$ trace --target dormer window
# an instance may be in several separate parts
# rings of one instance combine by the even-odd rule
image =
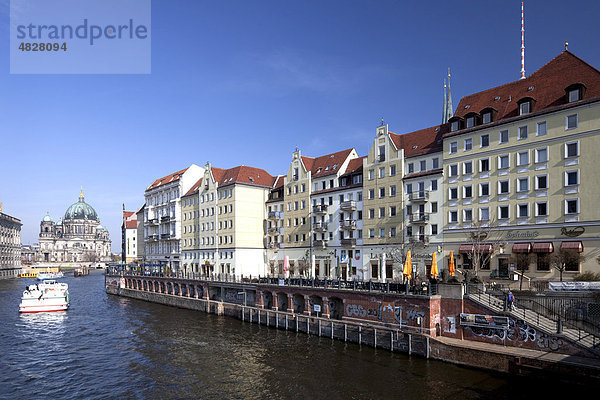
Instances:
[[[487,112],[482,114],[482,120],[484,124],[490,123],[491,121],[491,116],[492,118],[491,112]]]
[[[451,132],[457,131],[461,129],[461,120],[457,118],[451,121],[451,126],[450,128]]]
[[[568,94],[569,98],[568,99],[569,103],[575,102],[580,100],[580,91],[577,87],[577,89],[570,90]]]
[[[467,128],[471,128],[471,127],[475,126],[475,117],[473,116],[471,116],[466,118],[466,126]]]
[[[576,102],[582,99],[585,91],[585,86],[580,83],[576,83],[569,86],[565,89],[567,96],[568,103],[571,103]]]
[[[530,103],[531,102],[527,101],[522,103],[519,105],[519,114],[521,115],[525,115],[530,113],[531,112]]]

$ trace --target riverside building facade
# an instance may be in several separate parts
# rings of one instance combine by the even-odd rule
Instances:
[[[520,276],[529,280],[570,279],[581,272],[598,272],[597,254],[600,244],[600,211],[594,206],[600,196],[600,174],[596,174],[595,154],[600,148],[600,72],[566,50],[527,78],[463,97],[453,114],[449,85],[446,89],[442,124],[404,134],[391,133],[385,123],[378,126],[368,154],[361,158],[353,148],[313,158],[294,151],[286,175],[273,177],[265,171],[242,166],[226,170],[207,165],[193,182],[200,183],[196,192],[187,192],[180,211],[186,218],[178,233],[184,240],[182,249],[170,247],[167,253],[176,258],[183,250],[186,271],[254,275],[303,276],[386,281],[403,279],[402,266],[410,249],[415,274],[424,280],[429,274],[434,253],[440,270],[447,268],[451,251],[460,275],[478,274],[483,280],[510,279]],[[145,255],[156,253],[156,245],[164,233],[147,229]],[[158,206],[147,197],[145,212]],[[164,222],[149,220],[145,229]],[[169,203],[169,216],[179,203]]]
[[[2,212],[1,202],[0,205],[0,279],[17,278],[21,272],[21,221],[14,217],[8,215]]]
[[[566,50],[529,77],[462,98],[453,117],[449,121],[449,131],[444,134],[444,184],[447,196],[444,205],[444,251],[454,251],[459,269],[478,273],[485,278],[513,278],[521,273],[528,279],[558,279],[558,268],[563,268],[563,278],[568,279],[582,272],[598,270],[597,254],[600,243],[600,210],[597,205],[600,194],[600,178],[596,159],[600,144],[600,72]]]

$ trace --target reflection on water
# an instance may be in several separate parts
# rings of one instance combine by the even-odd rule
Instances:
[[[18,307],[21,293],[28,280],[0,281],[0,398],[15,399],[56,397],[62,399],[244,399],[250,398],[273,399],[303,398],[316,399],[504,399],[521,399],[553,394],[551,382],[511,379],[495,374],[354,345],[328,339],[248,324],[234,319],[106,295],[103,276],[96,271],[82,278],[67,277],[62,280],[70,284],[71,306],[67,312],[18,315]],[[583,388],[569,388],[573,395]]]

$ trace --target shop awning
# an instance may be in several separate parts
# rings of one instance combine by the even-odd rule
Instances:
[[[553,246],[552,242],[539,242],[533,244],[532,252],[541,253],[549,253],[553,252]]]
[[[530,243],[515,243],[512,248],[512,252],[515,253],[530,253],[532,247]]]
[[[479,253],[491,253],[493,249],[493,248],[492,244],[479,244],[475,245],[471,244],[462,244],[459,248],[459,253],[473,253],[476,251]]]
[[[561,242],[561,250],[574,250],[580,253],[583,252],[583,245],[581,241],[568,241],[564,242]]]

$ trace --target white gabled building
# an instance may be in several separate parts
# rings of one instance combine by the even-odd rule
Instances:
[[[148,263],[159,263],[172,273],[180,270],[181,260],[181,196],[188,192],[193,185],[204,175],[204,168],[194,165],[156,180],[145,190],[144,232],[145,258]]]

